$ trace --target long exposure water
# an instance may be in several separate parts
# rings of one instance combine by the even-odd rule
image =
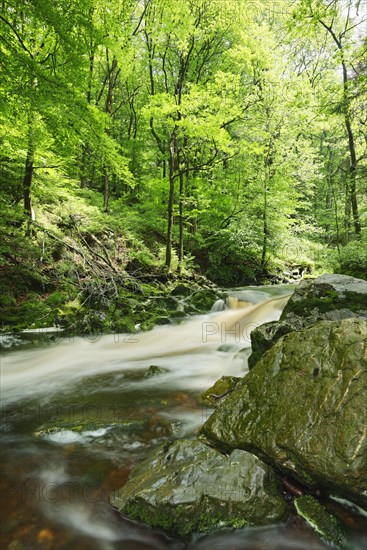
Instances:
[[[1,464],[2,473],[1,504],[2,529],[0,547],[11,550],[43,549],[130,550],[177,549],[186,548],[182,542],[170,538],[161,531],[123,518],[109,504],[110,493],[124,484],[132,467],[147,456],[150,451],[168,439],[194,435],[212,411],[199,404],[198,396],[222,375],[243,376],[247,371],[251,329],[262,323],[278,319],[292,289],[284,286],[233,290],[227,304],[231,309],[223,309],[225,303],[217,302],[209,314],[187,318],[179,324],[160,327],[148,332],[129,335],[110,334],[99,337],[54,337],[52,342],[45,332],[45,343],[3,352],[1,357],[2,405],[1,425],[2,435]],[[193,550],[227,550],[266,549],[318,550],[327,547],[300,520],[291,515],[286,524],[258,529],[253,528],[198,538],[188,546]],[[355,518],[356,534],[350,548],[362,548],[366,540],[363,529]],[[147,376],[151,364],[168,370],[156,376]]]

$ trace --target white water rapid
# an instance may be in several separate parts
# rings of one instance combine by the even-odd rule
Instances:
[[[267,298],[264,302],[239,308],[237,299],[232,300],[236,308],[194,317],[178,325],[170,325],[156,328],[146,333],[105,335],[93,342],[80,338],[62,339],[57,343],[46,348],[14,351],[2,357],[1,367],[2,379],[2,390],[7,402],[32,396],[32,397],[54,393],[71,386],[81,378],[118,371],[122,373],[126,370],[146,368],[147,362],[167,367],[170,371],[169,380],[182,387],[203,388],[223,374],[237,375],[241,373],[243,360],[235,360],[235,352],[250,347],[250,334],[255,327],[262,323],[278,319],[289,296]]]

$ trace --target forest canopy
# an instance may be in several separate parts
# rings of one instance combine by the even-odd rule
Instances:
[[[366,278],[367,266],[367,4],[362,0],[7,0],[0,6],[0,130],[2,235],[1,290],[6,326],[19,323],[19,305],[36,325],[53,321],[55,311],[85,304],[98,308],[137,286],[149,275],[150,281],[199,272],[223,287],[280,280],[294,269],[303,276],[332,270]]]

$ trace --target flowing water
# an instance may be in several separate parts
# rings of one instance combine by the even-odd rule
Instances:
[[[149,332],[130,335],[105,335],[99,338],[55,338],[53,343],[4,352],[1,359],[2,391],[1,511],[2,523],[0,547],[12,550],[41,549],[129,550],[178,549],[185,548],[182,542],[168,538],[164,533],[121,517],[108,503],[110,493],[124,484],[132,467],[148,455],[151,450],[168,439],[194,435],[212,411],[199,405],[197,396],[222,375],[243,376],[247,370],[251,330],[261,323],[278,319],[290,293],[290,287],[234,289],[227,306],[219,300],[208,315],[191,317],[177,325],[159,327]],[[254,528],[200,538],[188,547],[193,550],[225,550],[267,549],[318,550],[326,547],[300,520],[291,516],[287,524],[258,529]],[[157,376],[146,376],[150,365],[166,368],[166,372]],[[362,548],[362,535],[358,534],[352,548]]]

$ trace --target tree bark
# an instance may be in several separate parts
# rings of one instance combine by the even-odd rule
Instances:
[[[182,267],[182,263],[184,258],[184,222],[183,213],[184,207],[183,209],[184,193],[184,176],[179,163],[179,171],[180,169],[179,176],[179,252],[178,250],[179,268],[181,272]]]
[[[175,179],[176,149],[176,141],[175,130],[171,135],[170,145],[169,152],[169,193],[167,211],[167,230],[166,247],[166,251],[165,264],[169,271],[171,267],[172,255],[172,241],[173,219],[173,211],[175,183]]]
[[[268,201],[267,192],[267,174],[264,181],[263,198],[263,240],[262,249],[261,266],[264,270],[266,264],[267,246],[268,237],[267,214],[267,205]]]
[[[108,170],[106,165],[104,165],[103,186],[104,207],[104,211],[108,213],[109,199],[110,194],[109,183],[109,177]]]
[[[31,115],[29,115],[28,120],[28,140],[27,153],[25,165],[25,171],[23,181],[23,192],[24,210],[31,220],[32,218],[32,209],[31,190],[33,177],[34,159],[34,138],[33,119]]]
[[[108,85],[106,101],[105,106],[105,111],[110,117],[112,112],[113,92],[116,82],[118,74],[117,67],[118,65],[116,57],[113,57],[111,67],[109,70]],[[108,167],[105,162],[103,169],[103,187],[104,207],[104,211],[108,212],[109,205],[110,191],[109,178]]]

